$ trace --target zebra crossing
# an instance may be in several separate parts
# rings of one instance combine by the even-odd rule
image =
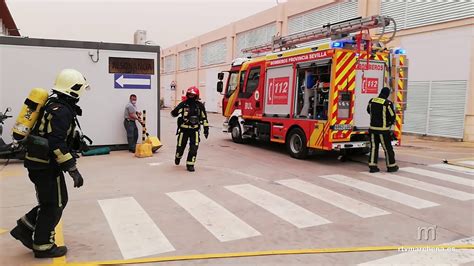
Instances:
[[[443,204],[389,188],[392,183],[416,189],[461,202],[473,200],[474,194],[465,191],[428,182],[434,179],[452,184],[456,187],[472,188],[472,180],[468,178],[421,168],[405,167],[398,174],[380,173],[361,173],[365,180],[374,180],[383,181],[383,185],[340,174],[316,176],[306,181],[296,178],[279,180],[275,182],[279,190],[283,189],[307,196],[309,200],[314,199],[322,201],[333,207],[351,214],[361,219],[391,215],[390,208],[384,209],[384,204],[380,203],[376,206],[362,199],[336,192],[334,187],[342,187],[361,192],[416,210],[428,208],[434,208]],[[100,207],[108,223],[124,259],[136,258],[170,252],[176,250],[172,243],[165,234],[133,197],[98,200]],[[262,236],[262,233],[255,229],[251,222],[239,217],[219,203],[219,199],[197,190],[166,192],[172,203],[181,207],[177,209],[184,211],[187,217],[196,221],[220,242],[228,242]],[[316,213],[294,202],[279,195],[279,191],[270,191],[253,184],[244,183],[219,187],[230,197],[255,205],[261,210],[299,229],[321,226],[341,222],[327,217],[324,213]],[[408,173],[422,176],[424,181],[404,176]],[[316,182],[324,180],[323,184],[331,183],[331,189]]]

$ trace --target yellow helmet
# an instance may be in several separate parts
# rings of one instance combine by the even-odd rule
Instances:
[[[63,69],[58,75],[56,79],[54,84],[53,91],[55,91],[69,96],[75,99],[79,99],[84,90],[88,90],[89,86],[86,81],[84,77],[79,71],[72,69]]]

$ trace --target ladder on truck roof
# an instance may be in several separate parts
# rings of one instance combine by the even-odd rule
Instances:
[[[272,52],[279,50],[294,48],[298,44],[314,41],[327,38],[335,39],[344,37],[351,33],[359,32],[366,30],[377,28],[382,28],[381,35],[385,34],[385,27],[389,26],[391,21],[396,24],[392,17],[376,15],[364,18],[360,17],[335,23],[325,25],[320,28],[315,28],[285,36],[273,36],[272,41],[269,43],[242,49],[242,53],[250,53],[257,54],[271,51]],[[395,35],[396,29],[395,27],[392,37],[387,42],[391,41]]]

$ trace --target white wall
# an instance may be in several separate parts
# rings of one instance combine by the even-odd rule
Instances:
[[[442,80],[469,80],[471,59],[470,57],[471,49],[471,42],[474,32],[471,27],[456,28],[436,31],[401,37],[401,46],[406,50],[409,61],[409,81],[415,81]]]
[[[156,53],[106,50],[100,50],[100,59],[99,63],[93,63],[87,53],[94,50],[87,49],[44,47],[11,45],[0,45],[0,111],[11,106],[15,118],[32,87],[42,87],[49,90],[53,85],[55,78],[59,71],[65,68],[74,68],[83,73],[91,86],[91,90],[85,92],[79,103],[83,110],[83,116],[79,118],[83,131],[94,141],[93,145],[103,145],[126,144],[126,134],[123,125],[123,118],[124,108],[129,99],[129,95],[133,93],[138,96],[138,106],[140,110],[147,109],[147,128],[150,134],[157,134],[158,105],[157,94],[158,87],[156,78],[159,73]],[[151,75],[151,89],[114,89],[114,74],[109,73],[109,57],[120,57],[153,59],[155,63],[155,75]],[[9,119],[6,123],[3,136],[7,142],[11,141],[10,133],[15,119]],[[140,133],[142,127],[138,126]]]

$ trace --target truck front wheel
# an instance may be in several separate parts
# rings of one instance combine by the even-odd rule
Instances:
[[[232,123],[231,129],[231,133],[232,139],[235,143],[243,143],[242,135],[242,131],[240,126],[238,122],[239,121]]]
[[[289,132],[286,142],[286,146],[289,153],[291,157],[299,159],[305,159],[308,155],[308,149],[306,145],[307,142],[305,134],[300,128],[295,128]]]

